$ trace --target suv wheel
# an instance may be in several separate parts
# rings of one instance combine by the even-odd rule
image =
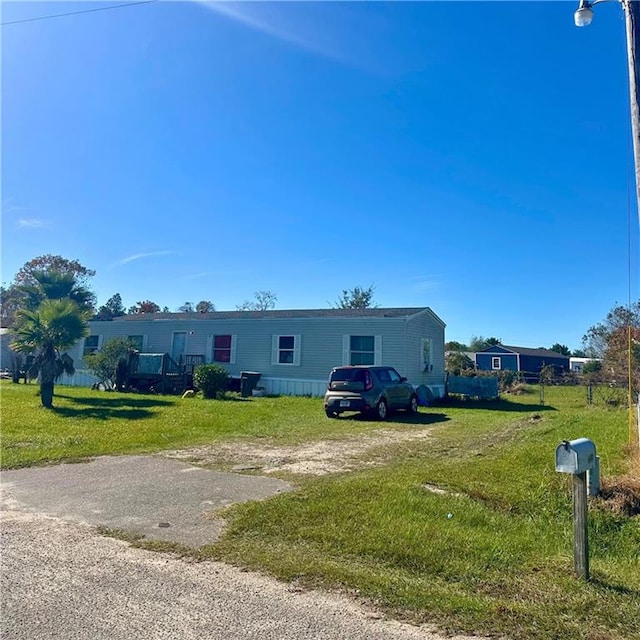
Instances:
[[[326,416],[329,418],[337,418],[338,416],[339,415],[335,412],[328,410],[326,410]]]
[[[418,411],[418,400],[416,395],[412,395],[410,399],[409,405],[407,409],[408,412],[412,414],[416,414]]]
[[[386,419],[388,414],[388,409],[386,401],[383,399],[381,399],[376,406],[376,415],[378,419],[382,421]]]

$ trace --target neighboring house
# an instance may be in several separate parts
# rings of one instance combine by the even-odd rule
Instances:
[[[595,358],[579,357],[570,357],[569,360],[570,364],[569,365],[571,371],[578,373],[582,373],[585,364],[598,361],[599,360]]]
[[[544,366],[551,365],[557,370],[569,370],[569,357],[547,349],[538,349],[501,345],[493,345],[475,353],[476,369],[486,371],[492,371],[509,370],[516,371],[536,377]]]
[[[12,352],[9,347],[12,337],[8,328],[0,328],[0,370],[12,370],[13,364]]]
[[[426,385],[436,397],[444,396],[444,323],[430,308],[376,308],[362,310],[340,309],[250,311],[199,313],[166,313],[126,315],[110,321],[90,321],[91,334],[68,352],[75,361],[77,373],[73,378],[60,380],[69,384],[91,385],[95,380],[83,365],[82,356],[98,350],[104,342],[115,337],[125,337],[134,340],[142,353],[168,353],[179,365],[194,360],[222,364],[233,377],[239,377],[243,371],[261,372],[260,384],[268,393],[320,396],[324,394],[330,369],[345,364],[381,364],[393,366],[414,385]]]
[[[5,378],[14,377],[9,375],[10,372],[18,376],[20,371],[28,368],[28,364],[33,360],[29,357],[11,350],[10,345],[14,341],[15,337],[10,328],[0,328],[0,377]]]

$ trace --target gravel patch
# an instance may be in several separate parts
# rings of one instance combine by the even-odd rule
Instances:
[[[205,466],[225,466],[236,472],[258,472],[264,474],[271,474],[281,472],[316,476],[353,471],[382,464],[386,458],[382,451],[378,457],[374,452],[387,446],[427,439],[431,437],[431,429],[404,431],[381,429],[372,433],[340,439],[321,441],[296,445],[277,446],[262,442],[252,443],[237,441],[179,450],[164,451],[160,455]]]

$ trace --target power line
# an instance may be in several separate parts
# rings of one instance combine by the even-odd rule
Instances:
[[[159,0],[139,0],[141,1],[132,2],[124,4],[95,8],[74,11],[72,12],[57,14],[35,17],[22,19],[0,23],[0,26],[4,26],[42,20],[62,17],[86,13],[109,10],[157,2]]]

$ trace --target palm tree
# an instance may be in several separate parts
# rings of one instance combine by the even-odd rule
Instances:
[[[18,287],[24,298],[24,308],[34,310],[45,300],[51,300],[70,299],[77,303],[81,311],[92,311],[96,296],[87,288],[78,284],[73,274],[53,270],[47,271],[33,271],[32,276],[35,282],[32,284],[22,285]]]
[[[40,375],[40,393],[42,405],[46,408],[53,408],[54,381],[64,373],[74,374],[73,361],[64,351],[72,346],[79,340],[89,334],[88,323],[91,312],[70,298],[62,299],[44,299],[36,310],[24,309],[18,312],[18,322],[14,332],[15,338],[11,345],[12,349],[21,353],[35,355],[34,361],[29,372],[32,376]]]

